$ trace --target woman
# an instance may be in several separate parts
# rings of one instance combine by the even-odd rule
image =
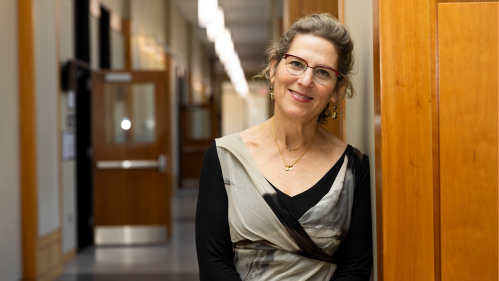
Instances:
[[[344,280],[369,280],[372,262],[370,186],[368,158],[320,126],[330,116],[336,117],[336,111],[328,112],[329,103],[337,105],[347,90],[353,91],[350,79],[353,63],[353,43],[346,28],[328,14],[313,14],[302,18],[293,24],[283,38],[268,48],[269,63],[259,76],[271,79],[271,99],[275,99],[275,115],[267,121],[248,130],[218,139],[207,150],[203,161],[196,219],[196,241],[201,280]]]

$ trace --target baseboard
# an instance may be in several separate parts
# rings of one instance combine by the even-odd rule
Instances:
[[[61,257],[62,248],[61,233],[61,229],[58,229],[48,234],[38,238],[37,253],[37,281],[51,281],[55,279],[62,274],[63,269],[63,265]]]
[[[72,249],[68,251],[67,252],[62,254],[62,261],[64,265],[66,263],[75,257],[77,253],[77,251],[76,249]]]
[[[52,281],[56,279],[63,274],[63,266],[61,265],[57,265],[52,269],[37,278],[37,281]]]

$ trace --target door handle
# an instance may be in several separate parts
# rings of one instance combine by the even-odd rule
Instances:
[[[166,172],[167,164],[167,156],[162,154],[158,156],[158,160],[134,160],[112,161],[96,161],[96,167],[100,169],[147,169],[154,168],[158,169],[158,171],[162,173]]]

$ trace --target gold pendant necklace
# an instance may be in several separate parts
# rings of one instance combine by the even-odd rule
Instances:
[[[277,140],[274,128],[274,118],[273,116],[272,125],[272,129],[274,137],[275,142],[279,150],[281,156],[285,165],[285,170],[288,171],[292,171],[294,165],[299,162],[299,161],[309,149],[315,140],[316,137],[318,133],[318,128],[316,129],[316,133],[310,144],[301,156],[292,164],[287,164],[286,161],[283,156],[282,152],[278,143]]]

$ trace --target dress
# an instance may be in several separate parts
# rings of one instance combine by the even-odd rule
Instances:
[[[196,221],[196,237],[201,280],[369,280],[372,260],[371,222],[370,217],[369,166],[367,156],[362,159],[353,152],[353,148],[349,146],[342,157],[318,183],[305,192],[294,197],[289,197],[273,187],[259,172],[246,149],[240,135],[236,134],[217,140],[217,148],[213,143],[207,151],[203,163]],[[293,213],[299,219],[294,222],[310,236],[309,241],[314,241],[312,246],[300,242],[300,236],[293,233],[293,223],[286,222],[285,214],[278,212],[281,207]],[[343,179],[347,177],[347,165],[350,161],[353,171],[357,170],[355,186],[343,188]],[[310,249],[314,247],[328,256],[321,258]],[[267,195],[274,193],[274,199]],[[272,201],[278,197],[284,200]]]

